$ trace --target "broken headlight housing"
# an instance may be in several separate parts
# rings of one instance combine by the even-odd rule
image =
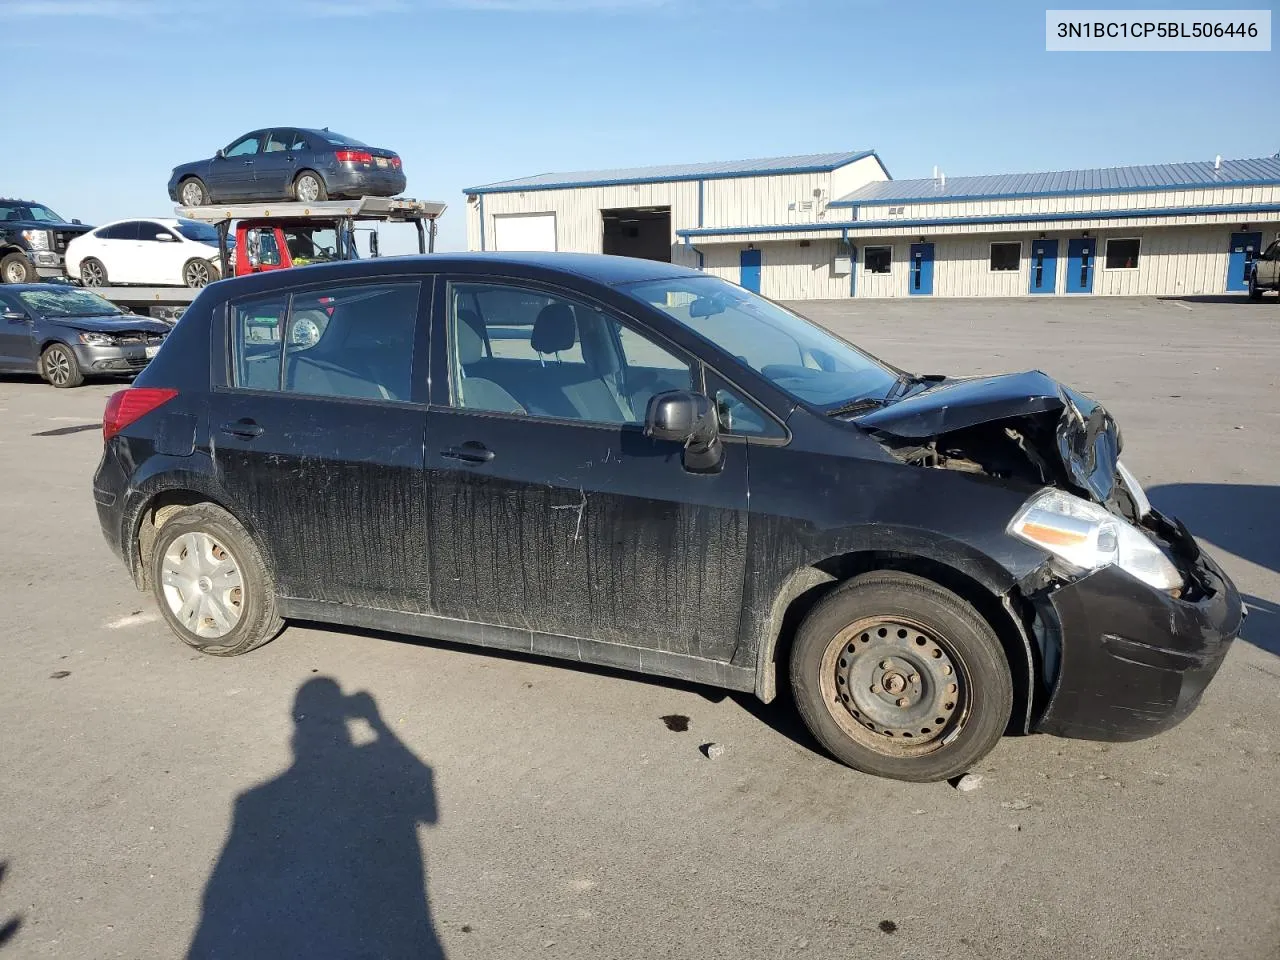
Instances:
[[[1101,506],[1055,488],[1047,488],[1034,495],[1021,507],[1008,526],[1007,532],[1021,540],[1048,551],[1076,571],[1088,572],[1114,565],[1150,586],[1175,595],[1183,587],[1183,577],[1157,544],[1140,528],[1109,512]]]

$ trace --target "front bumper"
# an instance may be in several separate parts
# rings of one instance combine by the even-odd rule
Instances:
[[[1179,560],[1198,583],[1189,599],[1178,599],[1149,587],[1115,567],[1106,567],[1041,595],[1036,601],[1042,620],[1055,623],[1061,643],[1057,682],[1035,731],[1094,740],[1125,741],[1145,738],[1175,726],[1194,710],[1242,626],[1244,610],[1235,585],[1209,556],[1196,548],[1187,535],[1193,554]]]
[[[147,356],[147,347],[142,344],[110,345],[99,346],[77,343],[72,346],[82,370],[88,374],[125,374],[140,371],[147,366],[151,358]]]
[[[45,279],[62,277],[66,275],[65,270],[65,260],[64,255],[54,251],[32,250],[27,251],[26,255],[35,268],[38,276]]]

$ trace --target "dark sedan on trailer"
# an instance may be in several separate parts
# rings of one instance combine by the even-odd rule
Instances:
[[[69,286],[42,283],[0,286],[0,370],[6,372],[37,373],[54,386],[61,388],[77,387],[89,376],[130,374],[142,370],[157,353],[171,327],[166,323],[128,313],[96,294]]]
[[[909,375],[780,306],[715,277],[647,260],[563,254],[422,257],[327,265],[218,282],[201,293],[135,386],[110,398],[94,495],[106,539],[182,641],[211,655],[240,655],[270,640],[293,617],[436,637],[697,681],[772,698],[785,674],[807,726],[836,758],[866,772],[920,782],[951,777],[971,767],[1009,730],[1119,740],[1145,737],[1174,725],[1194,709],[1242,623],[1237,589],[1178,521],[1155,510],[1120,459],[1120,432],[1103,406],[1038,372],[976,378]]]
[[[293,200],[310,203],[332,199],[372,196],[389,197],[402,193],[407,185],[400,156],[392,150],[371,146],[327,129],[282,127],[254,131],[218,150],[212,158],[186,163],[174,168],[168,186],[169,198],[187,207],[252,200]]]

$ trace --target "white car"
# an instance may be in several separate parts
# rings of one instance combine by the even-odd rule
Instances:
[[[84,286],[94,287],[112,284],[171,285],[202,287],[220,276],[218,265],[219,252],[217,231],[208,224],[184,219],[160,218],[116,221],[99,227],[73,240],[66,250],[66,270],[70,276],[79,278]]]

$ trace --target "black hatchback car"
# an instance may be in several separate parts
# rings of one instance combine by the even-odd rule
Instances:
[[[310,203],[332,199],[371,196],[392,197],[404,191],[406,180],[400,156],[394,151],[369,145],[326,129],[283,127],[253,131],[220,150],[211,158],[175,166],[168,184],[169,198],[189,208],[210,203],[261,200],[293,200]]]
[[[966,770],[1010,730],[1130,740],[1168,728],[1192,711],[1242,623],[1238,592],[1180,523],[1155,511],[1119,460],[1120,434],[1104,408],[1038,372],[974,379],[912,377],[775,304],[712,276],[646,260],[563,254],[442,256],[327,265],[225,281],[201,293],[135,386],[110,398],[94,492],[105,537],[181,639],[212,655],[239,655],[272,639],[290,617],[345,624],[584,661],[752,692],[769,702],[785,675],[807,725],[834,756],[860,770],[907,780],[939,780]]]

